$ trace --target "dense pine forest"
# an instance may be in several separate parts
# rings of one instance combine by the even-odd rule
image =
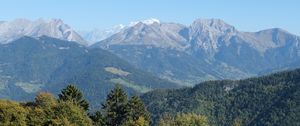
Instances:
[[[176,115],[178,112],[183,113],[188,113],[192,112],[207,117],[210,125],[230,126],[233,125],[258,126],[270,126],[274,125],[283,126],[293,126],[300,125],[300,82],[300,69],[297,70],[281,72],[262,77],[233,81],[229,80],[215,81],[209,81],[199,84],[192,88],[187,88],[175,90],[157,90],[143,95],[142,98],[148,109],[152,114],[152,118],[155,124],[159,119],[165,115]]]

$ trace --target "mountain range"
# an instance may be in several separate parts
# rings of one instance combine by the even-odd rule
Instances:
[[[26,19],[16,19],[12,21],[1,21],[0,24],[0,43],[3,44],[11,42],[15,40],[24,36],[36,37],[47,36],[60,39],[69,41],[73,41],[84,45],[87,45],[87,41],[86,41],[68,25],[64,23],[61,19],[53,19],[49,20],[39,19],[33,21]]]
[[[116,25],[111,28],[101,29],[96,28],[92,30],[88,31],[89,30],[83,30],[79,31],[79,33],[87,42],[88,40],[88,44],[91,45],[97,42],[105,39],[125,29],[133,26],[140,22],[144,23],[145,24],[151,24],[155,22],[160,22],[159,20],[154,18],[151,18],[146,20],[140,21],[135,21],[128,23],[130,24],[123,25],[125,24],[120,24]]]
[[[219,19],[197,19],[189,26],[176,23],[169,23],[153,22],[149,24],[140,22],[117,33],[108,38],[96,43],[91,46],[91,48],[102,48],[111,52],[126,60],[137,67],[160,76],[174,82],[185,85],[192,85],[198,82],[207,80],[224,79],[240,79],[269,73],[275,71],[299,67],[300,61],[300,47],[299,45],[300,37],[290,33],[282,29],[278,28],[269,29],[256,32],[243,32],[238,30],[233,26]]]

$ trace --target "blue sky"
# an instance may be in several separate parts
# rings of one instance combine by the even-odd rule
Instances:
[[[151,18],[156,18],[164,22],[176,22],[188,25],[192,23],[192,21],[198,18],[219,18],[234,26],[242,31],[256,31],[268,28],[279,27],[287,30],[295,34],[300,35],[300,0],[219,0],[138,0],[60,0],[2,0],[0,6],[0,20],[4,20],[9,21],[18,18],[25,18],[32,19],[43,18],[47,19],[52,18],[59,18],[77,30],[87,30],[95,28],[107,28],[117,24],[126,24],[132,21],[141,20]]]

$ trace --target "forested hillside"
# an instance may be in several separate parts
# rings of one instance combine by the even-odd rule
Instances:
[[[263,125],[300,125],[300,69],[282,72],[261,77],[234,81],[229,80],[215,81],[210,81],[199,84],[192,88],[188,88],[173,90],[157,90],[143,95],[142,98],[148,109],[153,114],[152,116],[155,123],[160,118],[164,115],[174,115],[179,112],[184,113],[193,112],[202,115],[207,116],[211,125],[225,125],[229,126],[235,124],[247,125],[251,126],[256,125],[260,126]]]

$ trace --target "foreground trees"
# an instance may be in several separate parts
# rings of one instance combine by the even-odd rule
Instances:
[[[27,103],[27,104],[23,106],[29,110],[29,111],[26,122],[27,122],[27,125],[33,125],[31,126],[40,125],[63,125],[67,126],[72,125],[77,125],[88,126],[92,125],[92,121],[91,120],[88,116],[85,110],[82,108],[69,101],[62,101],[55,99],[53,95],[49,93],[41,93],[39,94],[38,94],[35,100],[35,102],[31,103]]]
[[[88,102],[83,98],[83,95],[81,91],[73,85],[68,85],[64,90],[63,88],[60,95],[59,93],[59,100],[63,101],[67,101],[72,103],[83,108],[84,110],[88,110],[89,106]]]
[[[116,86],[107,96],[106,101],[102,105],[101,109],[88,117],[87,111],[89,103],[83,98],[83,94],[74,85],[70,85],[63,89],[59,95],[59,99],[56,99],[51,93],[42,92],[37,95],[34,101],[25,103],[20,103],[7,100],[0,100],[0,125],[3,126],[64,126],[137,126],[150,126],[150,115],[146,109],[144,104],[138,96],[132,96],[130,99],[125,92],[120,86]],[[178,114],[176,117],[164,118],[160,120],[159,126],[207,126],[207,118],[193,114]]]
[[[174,117],[173,117],[170,115],[166,115],[159,121],[158,126],[209,126],[207,118],[204,116],[197,115],[195,114],[190,113],[188,114],[178,114]]]
[[[116,88],[109,93],[105,102],[102,106],[101,110],[96,112],[95,115],[91,116],[91,117],[95,123],[95,125],[99,125],[99,126],[103,125],[112,126],[148,126],[150,121],[149,113],[147,112],[145,107],[142,101],[137,96],[133,96],[129,101],[127,95],[124,91],[120,86],[116,86]]]
[[[25,125],[34,126],[74,126],[78,125],[83,126],[90,126],[93,124],[92,121],[87,114],[88,105],[87,101],[83,98],[82,93],[74,86],[70,85],[66,87],[68,88],[63,89],[61,94],[59,96],[60,99],[56,99],[52,94],[44,92],[39,93],[36,97],[35,101],[26,103],[20,103],[14,102],[7,100],[0,100],[0,126],[10,126],[14,125],[19,126],[27,126]]]
[[[21,125],[26,125],[26,116],[28,112],[23,106],[16,102],[11,101],[7,100],[0,100],[0,125],[6,126]]]
[[[92,125],[92,121],[88,116],[85,110],[78,106],[68,101],[60,101],[54,98],[53,94],[47,93],[40,93],[36,96],[35,101],[26,103],[19,103],[6,100],[0,100],[0,126],[10,126],[14,125],[23,126],[27,125],[32,126],[52,125],[55,126],[61,125],[68,126],[75,125],[88,126]]]

